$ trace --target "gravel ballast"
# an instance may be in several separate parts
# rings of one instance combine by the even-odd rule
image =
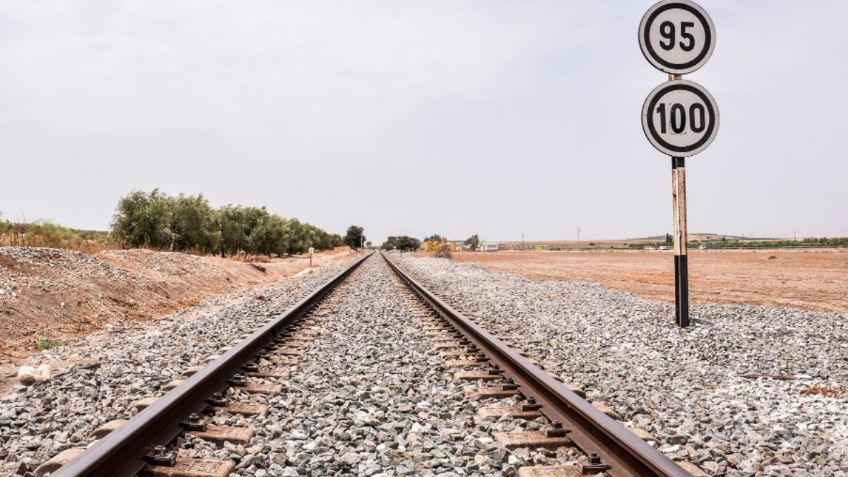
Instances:
[[[513,475],[521,465],[562,463],[573,459],[573,450],[518,449],[514,451],[503,450],[492,438],[491,431],[541,429],[546,423],[509,418],[475,419],[477,409],[488,402],[469,401],[464,388],[477,384],[453,380],[453,369],[446,369],[431,341],[422,331],[423,322],[417,319],[399,291],[399,286],[384,261],[376,255],[366,262],[337,293],[332,313],[313,329],[319,333],[288,378],[275,380],[285,391],[275,396],[253,395],[252,401],[270,406],[268,417],[221,417],[215,424],[253,427],[257,433],[249,445],[220,448],[189,438],[188,447],[181,450],[183,456],[238,460],[237,473],[244,476],[351,475],[380,476],[452,476]]]
[[[23,474],[65,449],[84,445],[90,441],[89,433],[107,421],[131,417],[130,404],[138,400],[165,394],[159,389],[184,370],[201,364],[203,359],[255,329],[259,324],[293,304],[332,276],[340,272],[345,264],[318,269],[311,273],[270,286],[219,296],[155,322],[108,327],[73,343],[46,351],[30,359],[30,364],[37,365],[43,362],[62,363],[65,370],[55,368],[49,381],[28,386],[18,385],[14,391],[0,399],[0,475]]]
[[[218,445],[188,433],[176,440],[175,447],[182,458],[208,458],[234,462],[234,475],[266,477],[307,475],[426,476],[514,476],[521,466],[561,464],[574,461],[578,453],[574,448],[506,450],[496,442],[491,433],[545,429],[545,419],[525,420],[506,416],[481,418],[475,412],[483,405],[517,405],[519,398],[470,400],[467,390],[493,382],[456,381],[453,373],[462,368],[447,368],[427,333],[419,302],[401,292],[402,286],[379,256],[373,256],[319,307],[321,318],[309,330],[316,335],[295,364],[278,365],[279,371],[289,371],[286,378],[250,378],[256,382],[282,385],[282,392],[251,394],[231,387],[228,398],[235,403],[263,404],[270,408],[266,416],[245,416],[220,412],[209,418],[209,425],[247,427],[255,433],[248,443]],[[15,393],[3,397],[0,424],[3,462],[0,475],[30,474],[40,463],[66,449],[91,444],[91,431],[110,420],[131,418],[135,411],[129,406],[139,399],[163,396],[163,385],[232,344],[340,270],[338,266],[253,292],[221,297],[144,327],[137,325],[95,333],[84,340],[45,352],[40,358],[78,363],[45,383],[18,386]]]
[[[759,475],[803,475],[848,476],[848,392],[841,392],[848,383],[848,332],[844,316],[799,310],[735,305],[695,305],[690,312],[695,325],[683,330],[674,325],[673,305],[650,301],[595,284],[533,280],[507,273],[491,273],[474,264],[455,264],[449,260],[393,255],[393,259],[435,293],[498,336],[524,344],[524,349],[550,372],[587,390],[589,400],[608,403],[631,424],[645,429],[659,438],[661,450],[675,460],[690,460],[712,475],[744,476]]]

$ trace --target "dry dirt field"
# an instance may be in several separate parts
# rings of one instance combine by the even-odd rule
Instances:
[[[689,251],[690,299],[697,303],[732,303],[790,307],[848,314],[848,250],[844,249],[824,250]],[[501,251],[485,253],[463,252],[453,253],[453,260],[460,262],[476,262],[491,271],[517,273],[534,279],[584,281],[600,283],[611,288],[630,292],[647,298],[673,301],[673,256],[671,252],[637,251],[550,252],[545,251]]]

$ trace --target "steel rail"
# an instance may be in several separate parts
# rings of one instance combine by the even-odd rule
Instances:
[[[226,390],[230,378],[242,371],[242,366],[251,361],[294,321],[312,308],[326,295],[338,285],[372,254],[368,254],[358,259],[344,270],[323,284],[313,292],[281,313],[241,342],[129,420],[122,426],[94,444],[82,454],[50,475],[54,477],[87,476],[133,476],[143,469],[147,462],[145,458],[156,445],[166,445],[184,431],[181,423],[192,413],[200,413],[210,405],[205,400],[214,394]]]
[[[435,311],[444,318],[493,363],[501,369],[504,375],[518,385],[519,392],[526,397],[533,397],[542,405],[541,412],[552,421],[560,421],[563,426],[570,429],[567,435],[576,446],[586,454],[597,453],[603,463],[611,466],[605,473],[614,477],[638,477],[653,476],[676,477],[693,477],[690,473],[617,422],[590,404],[540,368],[440,299],[404,272],[381,252],[382,256],[398,276],[404,282]]]

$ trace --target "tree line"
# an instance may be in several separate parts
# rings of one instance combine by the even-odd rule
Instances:
[[[306,252],[310,246],[322,251],[344,244],[341,235],[329,233],[317,227],[293,218],[285,218],[269,212],[263,207],[230,205],[214,208],[202,194],[170,196],[157,188],[150,192],[134,191],[120,199],[112,223],[113,238],[123,247],[147,247],[177,251],[189,250],[205,253],[219,253],[223,256],[241,253],[271,255],[296,254]]]

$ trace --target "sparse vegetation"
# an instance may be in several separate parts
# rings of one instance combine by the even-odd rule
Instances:
[[[12,221],[4,220],[0,217],[0,246],[48,247],[70,249],[86,253],[95,253],[113,246],[110,233],[102,231],[86,230],[80,230],[61,226],[49,221],[38,221],[30,223],[23,218]]]
[[[442,243],[434,249],[433,257],[437,258],[445,258],[452,259],[452,253],[449,247],[446,243]]]
[[[814,385],[810,387],[801,391],[805,395],[809,396],[816,395],[820,395],[826,397],[841,397],[843,393],[843,388],[839,387],[830,387],[818,385]]]
[[[39,351],[51,349],[61,345],[61,341],[49,338],[43,338],[35,341],[35,346]]]
[[[800,240],[768,239],[749,240],[721,237],[714,240],[691,240],[687,243],[690,249],[764,249],[787,248],[833,248],[848,247],[848,237],[838,238],[809,238]],[[671,243],[664,242],[664,237],[660,236],[655,240],[642,240],[635,242],[615,242],[611,243],[597,242],[580,243],[579,248],[584,249],[629,250],[657,249],[664,247],[670,247]],[[525,250],[529,249],[555,251],[574,250],[578,248],[575,243],[561,242],[546,243],[542,244],[528,242],[523,245],[516,243],[500,243],[500,249],[509,250]]]
[[[780,248],[787,247],[792,248],[837,247],[843,247],[848,246],[848,237],[820,238],[806,238],[799,240],[729,240],[725,237],[718,241],[698,241],[690,242],[690,245],[704,245],[707,249],[720,248]]]
[[[309,224],[270,213],[264,208],[228,205],[215,210],[203,195],[192,196],[180,195],[173,197],[155,189],[149,193],[142,191],[134,191],[120,199],[112,224],[112,234],[118,244],[125,247],[147,247],[177,251],[194,251],[204,253],[219,253],[223,256],[244,253],[250,254],[275,255],[304,253],[310,246],[322,251],[342,244],[342,238]]]

